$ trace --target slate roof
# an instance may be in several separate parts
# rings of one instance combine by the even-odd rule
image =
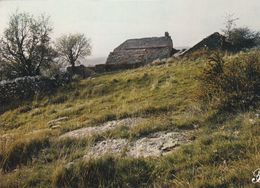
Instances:
[[[171,37],[163,36],[165,37],[154,37],[148,38],[134,39],[130,39],[126,41],[114,50],[115,51],[125,50],[140,49],[158,48],[163,48],[168,47],[172,48],[172,46],[173,46]]]

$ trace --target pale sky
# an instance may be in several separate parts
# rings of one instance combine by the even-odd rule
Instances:
[[[191,46],[208,35],[223,28],[225,15],[231,13],[240,18],[236,25],[244,26],[248,26],[253,29],[260,30],[260,0],[0,0],[0,35],[2,35],[3,30],[7,25],[10,14],[14,13],[16,10],[29,12],[37,16],[42,13],[50,15],[54,30],[52,35],[54,39],[62,34],[79,32],[84,33],[87,37],[91,38],[93,47],[92,57],[102,57],[106,56],[116,47],[127,39],[157,36],[163,36],[165,31],[168,31],[172,37],[174,46]]]

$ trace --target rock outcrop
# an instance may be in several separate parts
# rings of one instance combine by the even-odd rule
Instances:
[[[97,142],[88,148],[87,148],[85,156],[84,154],[84,159],[98,158],[108,154],[117,155],[124,155],[138,158],[139,157],[158,157],[164,155],[177,149],[182,145],[188,144],[191,140],[189,138],[193,131],[169,131],[171,132],[163,131],[158,131],[160,132],[155,132],[143,137],[139,138],[136,140],[129,140],[124,138],[110,139],[106,139],[102,141]],[[134,118],[125,118],[125,119],[109,121],[99,125],[91,127],[87,127],[71,131],[60,136],[60,139],[69,138],[85,138],[111,131],[117,128],[124,127],[133,128],[146,120],[140,117],[136,117]],[[58,121],[54,120],[50,123]]]
[[[106,64],[146,64],[158,59],[168,58],[171,57],[175,51],[177,50],[173,49],[173,45],[172,40],[168,32],[166,32],[164,37],[140,38],[142,39],[131,39],[126,41],[111,52],[108,58],[107,59]]]
[[[100,134],[114,129],[120,127],[124,126],[126,127],[130,127],[134,126],[138,123],[142,121],[142,118],[127,118],[125,119],[109,121],[101,125],[92,127],[87,127],[79,129],[66,133],[59,138],[68,138],[66,137],[75,138],[82,138],[96,134]]]
[[[188,138],[189,133],[182,131],[184,132],[158,132],[148,135],[147,137],[141,138],[135,141],[130,141],[126,139],[108,139],[97,143],[86,151],[86,155],[83,158],[87,160],[93,158],[98,158],[108,154],[117,155],[124,155],[134,157],[136,158],[141,157],[159,157],[173,151],[177,149],[182,145],[188,144],[190,141]]]

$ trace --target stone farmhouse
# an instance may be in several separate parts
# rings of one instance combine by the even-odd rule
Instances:
[[[165,36],[161,37],[142,38],[140,39],[130,39],[126,41],[116,48],[115,48],[113,52],[111,52],[107,59],[106,64],[145,64],[150,63],[155,60],[158,59],[168,58],[172,56],[177,50],[174,49],[172,40],[168,32],[165,32]]]

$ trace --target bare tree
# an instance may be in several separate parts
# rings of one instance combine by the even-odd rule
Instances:
[[[13,72],[19,76],[34,76],[40,74],[40,68],[45,65],[52,61],[55,54],[53,50],[50,45],[50,35],[52,28],[49,23],[49,18],[43,15],[36,19],[31,15],[27,13],[19,13],[17,12],[11,16],[7,29],[4,30],[4,35],[1,39],[0,44],[0,54],[1,60],[8,64],[12,68]]]
[[[91,54],[91,50],[92,48],[90,42],[90,40],[85,37],[84,34],[72,34],[68,35],[64,35],[57,40],[56,45],[56,50],[62,58],[74,68],[76,63],[77,62],[79,58],[83,58]]]
[[[222,28],[222,32],[223,32],[225,37],[229,40],[232,30],[236,27],[236,21],[240,19],[239,18],[235,18],[234,15],[235,14],[227,14],[225,18],[225,26],[223,30]]]
[[[260,42],[260,33],[251,29],[247,27],[236,27],[236,21],[240,18],[235,18],[233,14],[228,14],[225,19],[225,28],[221,30],[226,38],[226,41],[230,43],[232,46],[234,51],[239,51],[245,49],[249,49],[254,47],[259,46]]]

